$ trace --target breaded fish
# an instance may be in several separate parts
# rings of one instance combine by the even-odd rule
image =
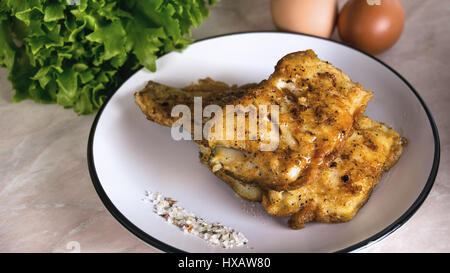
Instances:
[[[353,133],[346,141],[340,155],[330,162],[318,181],[304,187],[291,191],[278,192],[273,190],[265,191],[262,195],[262,204],[270,214],[278,216],[287,216],[292,215],[288,225],[295,229],[304,227],[305,223],[312,221],[331,223],[345,222],[351,220],[368,199],[373,189],[378,183],[383,173],[389,170],[397,161],[402,153],[406,140],[399,135],[396,131],[384,124],[373,121],[367,117],[363,117],[356,123]]]
[[[203,105],[209,105],[214,104],[220,106],[224,106],[243,96],[250,88],[257,86],[257,84],[247,84],[239,87],[236,85],[230,86],[227,84],[219,81],[215,81],[210,78],[199,79],[197,84],[192,84],[183,88],[177,88],[150,81],[142,91],[135,93],[135,100],[136,102],[148,119],[161,125],[171,127],[179,117],[171,117],[172,108],[177,105],[186,105],[190,108],[192,113],[194,112],[194,97],[202,97]]]
[[[288,224],[293,228],[302,228],[306,222],[315,221],[330,223],[344,222],[351,219],[368,199],[373,189],[377,184],[382,174],[395,164],[402,152],[402,146],[406,144],[406,140],[400,137],[398,133],[386,125],[371,120],[367,117],[362,117],[356,122],[351,135],[344,143],[339,154],[335,155],[334,160],[328,162],[324,171],[320,176],[317,181],[295,190],[283,191],[265,190],[255,183],[248,183],[237,178],[230,172],[222,168],[213,173],[227,183],[240,197],[253,201],[261,201],[268,212],[276,216],[292,216]],[[248,89],[257,85],[251,84],[240,87],[227,85],[221,82],[214,81],[208,78],[182,89],[173,88],[152,82],[147,86],[147,92],[136,93],[136,101],[146,114],[149,119],[166,126],[171,126],[175,120],[170,115],[170,109],[177,104],[187,104],[192,108],[192,95],[201,96],[204,101],[222,106],[236,99],[244,96]],[[212,151],[207,141],[197,141],[200,151],[200,161],[209,166]],[[232,148],[228,153],[236,151]]]
[[[374,121],[367,117],[362,117],[356,124],[352,134],[346,141],[339,156],[327,164],[327,167],[318,180],[304,187],[290,191],[284,191],[264,190],[256,184],[247,184],[232,177],[223,172],[217,172],[216,175],[224,180],[240,197],[252,201],[261,201],[268,213],[275,216],[291,216],[289,226],[294,229],[303,228],[305,223],[314,221],[328,223],[346,222],[352,219],[369,198],[372,191],[379,181],[383,173],[388,171],[397,161],[403,152],[403,147],[407,144],[407,140],[403,138],[394,130],[385,124]]]
[[[266,190],[284,191],[297,189],[318,179],[327,162],[333,159],[351,132],[353,124],[364,110],[368,102],[372,97],[372,92],[364,89],[360,84],[352,82],[348,76],[327,62],[320,60],[312,50],[308,50],[290,54],[282,58],[278,63],[273,74],[266,80],[257,85],[241,87],[218,86],[211,82],[212,89],[204,91],[206,87],[177,89],[150,82],[145,89],[135,95],[136,102],[149,119],[163,125],[170,126],[176,120],[170,116],[172,105],[183,104],[193,107],[193,96],[202,96],[204,104],[215,104],[225,108],[225,105],[260,106],[279,105],[279,140],[274,151],[261,151],[261,143],[266,141],[260,137],[256,140],[247,139],[243,140],[211,139],[198,142],[202,147],[201,161],[220,177],[226,176],[231,181],[238,181],[249,184],[255,184]],[[266,121],[258,120],[258,125]]]
[[[265,191],[256,184],[249,184],[227,177],[227,182],[238,195],[245,199],[252,201],[261,201],[268,213],[275,216],[290,216],[289,225],[293,229],[303,228],[305,223],[314,221],[328,223],[346,222],[352,219],[369,198],[372,191],[379,181],[383,173],[388,171],[397,161],[401,155],[404,147],[407,143],[406,139],[401,137],[396,131],[384,124],[371,120],[367,117],[363,117],[357,123],[352,135],[346,141],[342,150],[342,154],[329,163],[327,168],[316,182],[296,190],[279,192],[271,190]]]

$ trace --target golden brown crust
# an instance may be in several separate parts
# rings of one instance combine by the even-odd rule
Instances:
[[[171,116],[172,108],[177,105],[187,105],[193,114],[194,97],[202,97],[203,105],[213,104],[223,106],[242,96],[250,88],[256,86],[256,84],[247,84],[240,87],[236,85],[230,86],[227,84],[219,81],[215,81],[210,78],[199,79],[197,84],[192,83],[188,86],[183,88],[177,88],[151,81],[149,81],[145,88],[141,91],[135,93],[135,101],[149,120],[153,121],[161,125],[170,127],[179,118]]]
[[[261,138],[256,141],[212,140],[208,142],[212,150],[216,147],[224,147],[242,151],[245,157],[245,162],[223,162],[219,160],[223,168],[233,173],[239,180],[260,185],[263,189],[271,189],[279,191],[296,189],[306,185],[311,182],[317,180],[326,164],[326,159],[331,157],[333,151],[338,151],[350,133],[354,121],[364,110],[372,95],[371,91],[364,90],[362,86],[351,81],[349,77],[332,65],[317,58],[312,50],[288,54],[280,60],[270,78],[250,90],[237,100],[233,101],[233,105],[253,106],[266,105],[278,105],[280,109],[280,140],[277,150],[268,152],[261,150],[261,143],[265,142]]]
[[[385,125],[371,120],[366,117],[362,117],[355,126],[354,133],[346,141],[340,155],[330,162],[318,181],[296,190],[284,192],[270,191],[265,191],[262,200],[263,205],[270,214],[278,216],[287,216],[292,215],[288,225],[293,228],[303,228],[304,224],[310,221],[329,223],[345,222],[351,220],[357,212],[367,201],[373,189],[378,183],[382,174],[391,168],[396,162],[402,153],[405,139],[400,137],[397,132]]]
[[[285,192],[270,191],[264,191],[257,185],[244,183],[221,171],[215,174],[228,183],[240,197],[253,201],[261,201],[269,213],[276,216],[291,216],[288,225],[294,229],[304,228],[307,222],[339,223],[351,220],[362,206],[367,202],[373,189],[379,181],[383,172],[388,171],[398,160],[407,142],[405,138],[400,137],[397,132],[385,125],[371,120],[364,116],[357,124],[354,133],[346,142],[341,151],[343,155],[336,155],[333,160],[330,160],[325,171],[317,182],[299,189]],[[348,180],[343,180],[343,175],[349,175]],[[359,157],[363,154],[364,158]]]
[[[293,215],[291,217],[288,222],[289,227],[293,229],[299,229],[304,228],[305,224],[305,223],[313,221],[316,219],[316,207],[312,205],[305,205],[302,209]]]
[[[223,170],[218,171],[214,174],[225,182],[234,190],[236,194],[240,196],[240,197],[249,201],[253,201],[257,202],[261,201],[263,193],[262,189],[257,185],[255,184],[251,184],[245,183],[233,177],[233,175]]]
[[[361,85],[353,82],[342,71],[319,59],[312,50],[288,54],[280,60],[270,78],[257,85],[249,85],[241,87],[227,85],[210,79],[200,80],[199,84],[180,89],[168,87],[151,81],[144,90],[135,94],[136,101],[148,118],[162,125],[169,126],[177,119],[170,116],[171,108],[180,103],[193,108],[193,96],[202,96],[204,105],[214,104],[224,107],[229,104],[247,106],[278,105],[280,109],[280,139],[278,147],[275,151],[261,151],[261,144],[269,142],[258,135],[258,140],[243,140],[221,140],[197,141],[211,148],[213,157],[217,146],[241,151],[245,158],[245,162],[233,161],[224,162],[219,158],[211,158],[209,165],[211,169],[218,164],[227,171],[233,173],[234,177],[246,183],[257,184],[266,189],[281,190],[294,190],[318,179],[326,164],[326,159],[330,157],[334,151],[338,151],[349,134],[354,121],[365,108],[373,93],[363,89]],[[268,122],[268,128],[273,126]]]
[[[375,122],[362,115],[372,94],[329,63],[321,61],[311,50],[287,55],[279,61],[274,72],[269,79],[258,84],[251,84],[239,87],[212,80],[208,78],[184,88],[175,88],[150,81],[144,90],[135,94],[136,102],[149,119],[165,126],[171,126],[178,118],[171,118],[171,108],[178,104],[188,105],[193,113],[193,96],[202,96],[203,105],[215,104],[223,108],[227,105],[278,105],[280,109],[280,142],[277,150],[269,152],[260,151],[260,145],[264,140],[251,141],[205,140],[195,141],[200,147],[200,161],[213,171],[215,175],[224,181],[241,197],[253,201],[261,201],[268,212],[276,216],[291,216],[289,226],[296,229],[304,227],[305,223],[312,221],[331,223],[350,221],[367,200],[382,174],[394,165],[400,156],[406,143],[406,139],[400,137],[394,130],[383,124]],[[298,171],[291,175],[293,169]]]
[[[233,174],[221,168],[220,170],[213,172],[216,176],[228,184],[235,192],[238,195],[242,198],[251,201],[261,202],[263,191],[258,185],[254,184],[250,184],[240,180],[233,176]],[[206,166],[210,166],[209,161],[211,154],[211,149],[203,143],[198,143],[200,153],[199,151],[200,162],[206,165]]]

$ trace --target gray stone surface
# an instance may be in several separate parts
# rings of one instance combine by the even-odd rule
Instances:
[[[79,117],[71,110],[66,110],[56,105],[42,105],[27,101],[17,104],[11,103],[12,89],[6,79],[7,71],[0,68],[0,252],[69,252],[72,240],[80,243],[82,252],[158,252],[153,248],[146,245],[123,228],[106,210],[100,201],[91,183],[87,167],[86,150],[88,135],[95,115]],[[386,239],[367,248],[364,252],[450,252],[450,173],[449,169],[450,161],[450,91],[450,33],[448,29],[450,22],[450,1],[434,0],[403,0],[407,17],[404,33],[395,47],[378,57],[398,71],[415,86],[432,111],[440,132],[442,153],[440,170],[435,184],[429,196],[417,213],[402,227]],[[193,31],[193,38],[202,38],[231,32],[275,29],[272,23],[268,0],[222,0],[212,11],[211,16],[200,28]],[[332,38],[338,39],[335,33]]]

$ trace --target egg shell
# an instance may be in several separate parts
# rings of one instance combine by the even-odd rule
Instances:
[[[329,38],[333,31],[336,21],[338,9],[337,2],[336,0],[271,0],[271,11],[274,24],[280,29],[286,31],[304,33]]]
[[[404,26],[405,16],[404,10],[399,0],[383,0],[377,1],[355,0],[350,0],[344,6],[339,14],[338,23],[338,29],[341,39],[346,43],[365,52],[372,54],[378,54],[392,47],[397,41],[401,35]]]

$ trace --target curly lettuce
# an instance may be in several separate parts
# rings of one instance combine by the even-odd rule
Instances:
[[[209,14],[209,6],[215,4],[215,0],[28,0],[0,0],[0,66],[7,68],[10,72],[8,77],[15,91],[12,101],[16,103],[29,98],[39,103],[57,103],[66,108],[71,108],[80,115],[93,113],[97,109],[108,99],[121,83],[142,66],[151,71],[156,71],[156,59],[164,53],[184,48],[193,41],[188,37],[192,27],[198,27]]]

